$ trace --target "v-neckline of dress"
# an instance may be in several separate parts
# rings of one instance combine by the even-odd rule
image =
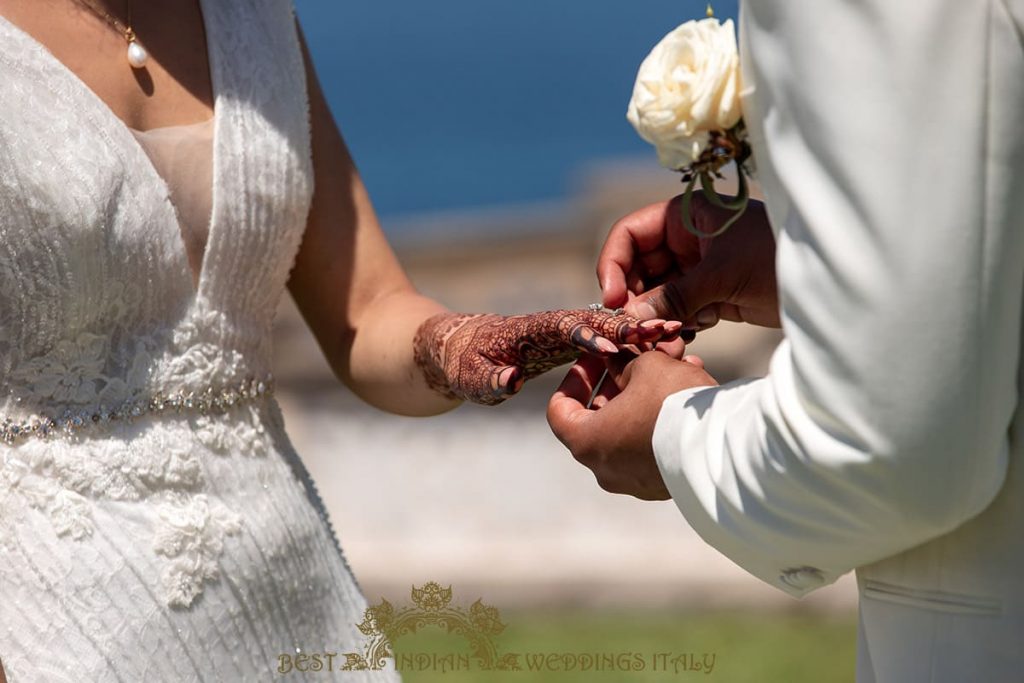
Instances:
[[[219,147],[224,138],[221,129],[223,119],[218,75],[211,42],[209,38],[209,13],[206,6],[206,0],[198,0],[203,23],[213,106],[213,115],[204,122],[213,122],[212,149],[212,168],[211,207],[206,240],[200,264],[198,276],[193,273],[176,208],[170,200],[170,188],[141,143],[132,132],[132,128],[114,112],[110,106],[72,70],[53,54],[47,46],[1,14],[0,20],[56,65],[57,69],[87,97],[92,99],[109,123],[120,130],[127,141],[126,146],[132,149],[131,153],[142,159],[142,164],[147,170],[149,181],[156,183],[166,200],[166,209],[177,232],[175,241],[180,262],[183,266],[183,275],[187,280],[193,304],[202,297],[209,277],[208,269],[213,261],[209,253],[216,245],[215,235],[221,222],[218,218],[220,201],[220,184],[218,180],[222,154]]]

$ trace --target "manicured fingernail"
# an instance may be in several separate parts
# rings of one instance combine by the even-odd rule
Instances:
[[[658,316],[657,312],[652,305],[646,302],[632,302],[626,305],[626,313],[640,319],[648,319],[657,318]]]
[[[663,329],[666,334],[670,334],[675,332],[681,329],[683,325],[681,321],[666,321],[663,326]]]
[[[601,337],[597,337],[594,342],[598,349],[606,353],[618,353],[618,346],[608,339]]]
[[[641,327],[648,330],[655,329],[660,329],[665,322],[664,320],[655,318],[657,319],[645,320],[640,323]]]
[[[679,336],[684,342],[689,343],[695,340],[697,333],[697,331],[693,329],[686,329],[680,331]]]
[[[509,367],[502,371],[499,377],[500,386],[507,388],[511,388],[513,385],[518,373],[517,369],[513,367]]]

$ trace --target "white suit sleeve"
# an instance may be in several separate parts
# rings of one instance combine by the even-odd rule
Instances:
[[[1020,130],[1024,83],[1020,30],[1006,1],[916,0],[912,2],[814,0],[759,0],[743,7],[741,34],[745,113],[777,243],[777,272],[785,337],[764,378],[681,392],[664,401],[654,435],[655,455],[675,503],[702,538],[754,575],[797,598],[859,566],[892,555],[950,531],[983,510],[1000,490],[1007,468],[1008,430],[1016,403],[1024,279],[1024,157]]]

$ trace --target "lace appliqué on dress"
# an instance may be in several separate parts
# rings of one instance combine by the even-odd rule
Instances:
[[[29,360],[11,373],[11,380],[22,382],[32,395],[64,403],[82,403],[94,400],[97,394],[95,383],[100,377],[105,363],[105,353],[106,339],[100,335],[84,334],[73,340],[60,340],[51,353]]]
[[[47,405],[72,407],[112,405],[133,397],[147,384],[153,363],[151,350],[158,345],[156,340],[149,337],[138,337],[132,340],[130,348],[112,351],[111,337],[83,331],[76,338],[60,340],[49,352],[26,360],[13,369],[9,376],[11,387],[18,401],[34,405]],[[120,365],[117,361],[119,357],[127,359],[119,372],[108,371],[111,365]]]
[[[147,499],[156,505],[153,551],[171,560],[161,575],[160,588],[164,602],[173,607],[189,607],[201,593],[204,582],[218,578],[217,560],[223,549],[225,537],[239,532],[242,522],[240,516],[201,492],[203,476],[194,441],[190,444],[185,425],[179,425],[176,430],[154,429],[127,441],[116,439],[76,440],[64,442],[30,442],[5,451],[0,474],[0,547],[15,530],[13,526],[31,507],[48,515],[56,535],[82,541],[93,534],[93,500],[140,501]],[[232,431],[225,426],[209,426],[205,429],[212,434]]]
[[[172,560],[160,577],[164,597],[172,607],[188,607],[202,591],[204,582],[216,580],[220,572],[217,560],[222,553],[225,536],[239,534],[242,524],[241,517],[218,502],[211,501],[203,494],[189,497],[171,494],[157,509],[161,524],[152,543],[154,551]]]
[[[204,449],[217,454],[264,454],[269,445],[259,406],[243,402],[229,408],[229,416],[216,413],[146,417],[134,422],[114,422],[103,425],[105,432],[94,438],[62,433],[45,440],[33,439],[2,451],[0,467],[0,546],[28,507],[46,513],[57,535],[80,541],[93,534],[92,500],[139,502],[145,500],[156,505],[153,551],[169,560],[158,582],[165,603],[174,607],[189,607],[201,594],[205,583],[219,577],[218,560],[227,537],[238,533],[243,523],[239,515],[201,492],[205,485],[199,451]],[[154,387],[181,387],[198,390],[212,382],[228,383],[243,374],[247,367],[242,353],[205,340],[204,331],[221,329],[223,315],[199,300],[187,318],[163,334],[132,337],[126,349],[117,348],[111,337],[89,332],[58,342],[48,353],[23,361],[9,376],[19,404],[97,408],[114,405],[152,392]]]

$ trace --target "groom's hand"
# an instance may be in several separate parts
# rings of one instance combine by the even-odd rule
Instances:
[[[609,492],[628,494],[646,500],[662,500],[670,498],[653,453],[652,440],[654,428],[662,403],[667,396],[690,387],[717,385],[716,381],[703,368],[703,363],[696,356],[686,356],[681,361],[659,351],[642,353],[618,372],[615,363],[609,364],[613,376],[607,379],[591,408],[586,407],[606,365],[601,358],[582,358],[574,365],[549,403],[547,415],[550,428],[577,460],[593,471],[600,487]]]
[[[699,239],[683,227],[680,214],[681,200],[679,196],[670,201],[650,205],[619,220],[610,231],[598,260],[597,271],[606,307],[625,307],[627,312],[640,318],[664,318],[682,321],[688,329],[703,329],[714,325],[721,319],[772,327],[780,326],[775,273],[775,243],[763,204],[751,199],[743,216],[722,234],[711,239]],[[691,206],[693,223],[700,232],[711,232],[719,228],[731,214],[710,204],[700,192],[695,192]]]

